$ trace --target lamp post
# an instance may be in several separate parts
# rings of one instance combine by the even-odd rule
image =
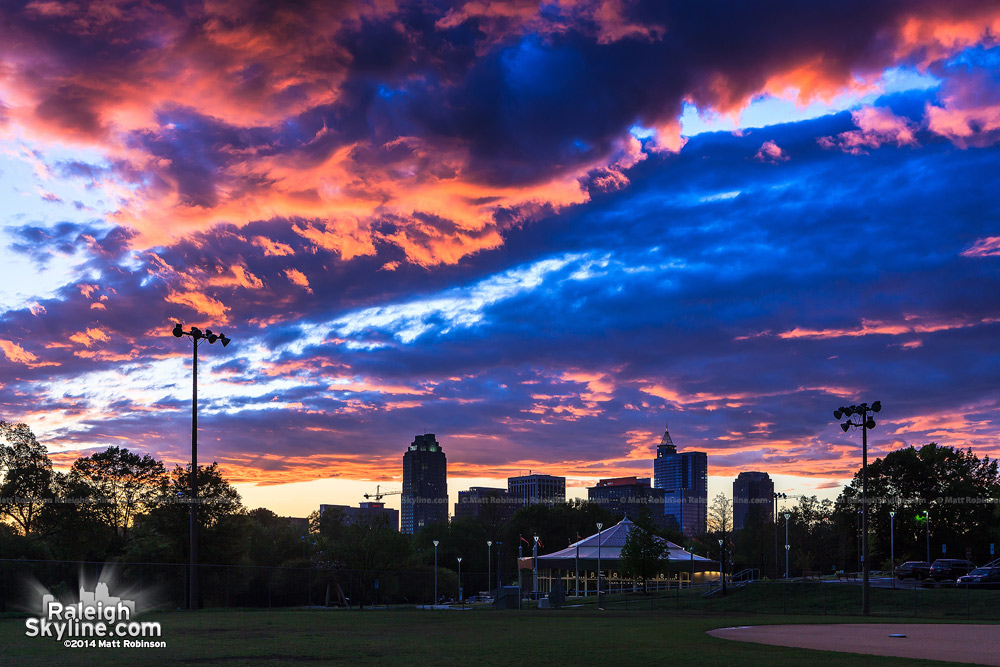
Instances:
[[[785,580],[789,579],[789,553],[790,549],[789,538],[789,526],[788,522],[790,518],[790,514],[785,512],[784,516],[786,525],[785,538],[786,561]]]
[[[433,540],[434,552],[434,600],[433,605],[437,606],[438,600],[438,579],[437,548],[439,544],[439,540]]]
[[[925,510],[925,523],[926,545],[926,562],[931,563],[930,554],[929,531],[929,510]]]
[[[533,598],[537,600],[538,596],[537,562],[539,537],[536,533],[533,537]]]
[[[774,504],[774,508],[772,516],[772,521],[774,529],[775,559],[774,570],[776,579],[778,575],[779,560],[778,557],[778,543],[777,522],[778,511],[777,509],[778,499],[787,499],[787,495],[784,493],[774,492],[772,493]]]
[[[894,549],[894,521],[895,511],[890,511],[890,524],[891,562],[891,582],[892,588],[895,588],[895,572]]]
[[[870,407],[867,403],[838,408],[834,413],[835,419],[847,418],[840,424],[845,433],[852,428],[860,428],[862,432],[862,554],[863,576],[862,611],[864,615],[870,615],[870,584],[869,580],[870,566],[868,555],[867,471],[867,431],[877,426],[873,415],[881,411],[881,401],[874,401]]]
[[[725,552],[724,539],[719,539],[718,541],[720,548],[720,579],[724,598],[726,594],[725,565]]]
[[[598,603],[600,606],[601,594],[601,532],[603,527],[603,523],[599,522],[596,525],[599,531],[598,536],[598,561],[597,584]]]
[[[189,609],[194,610],[198,609],[197,584],[197,565],[198,561],[197,540],[197,507],[198,489],[197,474],[198,470],[197,461],[197,388],[198,348],[202,341],[207,340],[211,345],[218,341],[225,347],[232,341],[223,334],[214,334],[209,328],[202,332],[198,327],[191,327],[189,331],[184,331],[180,323],[175,323],[171,333],[178,338],[185,336],[191,337],[193,351],[192,394],[191,476],[190,483],[191,487],[190,510],[189,519],[190,545],[189,586]]]
[[[458,592],[459,600],[463,610],[464,610],[464,599],[462,587],[462,580],[461,569],[462,557],[457,557],[458,565],[458,584],[459,582]]]
[[[493,541],[489,540],[487,541],[488,549],[488,571],[487,590],[488,594],[491,593],[492,579],[492,553],[491,549]],[[491,599],[494,596],[490,595]]]
[[[498,548],[497,575],[497,596],[498,604],[501,593],[502,569],[502,549],[503,541],[497,541]]]

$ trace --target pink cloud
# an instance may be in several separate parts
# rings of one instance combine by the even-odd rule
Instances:
[[[753,158],[764,162],[775,163],[783,161],[787,161],[789,158],[773,140],[768,140],[763,143],[758,151]]]
[[[852,118],[859,129],[838,134],[834,137],[824,137],[818,140],[821,146],[828,149],[837,148],[851,154],[857,155],[867,153],[869,149],[874,149],[886,144],[915,146],[917,142],[915,136],[916,124],[905,118],[894,115],[888,108],[866,107],[852,113]]]

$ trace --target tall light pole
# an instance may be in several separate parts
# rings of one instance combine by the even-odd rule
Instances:
[[[892,588],[895,588],[895,572],[894,549],[894,521],[895,511],[890,511],[890,532],[891,554],[891,576]]]
[[[772,521],[774,529],[775,559],[774,568],[775,578],[779,577],[778,576],[779,560],[778,555],[778,544],[777,521],[778,512],[777,507],[778,503],[778,499],[787,499],[787,495],[784,493],[774,492],[772,493],[774,504],[774,508],[772,516]]]
[[[437,548],[439,544],[439,540],[433,540],[434,552],[434,600],[433,605],[436,606],[438,602],[438,571],[437,552]]]
[[[225,347],[232,341],[223,334],[214,334],[209,328],[202,332],[198,327],[191,327],[189,331],[184,331],[180,323],[175,323],[171,333],[178,338],[185,336],[191,337],[193,350],[192,395],[192,433],[191,438],[192,454],[191,458],[190,501],[189,529],[190,533],[189,600],[188,608],[195,611],[198,607],[197,565],[198,561],[197,540],[197,507],[198,489],[197,474],[198,470],[197,459],[197,390],[198,346],[206,339],[211,345],[218,341]]]
[[[786,561],[785,580],[789,579],[789,553],[790,549],[789,536],[789,526],[788,522],[790,518],[790,514],[785,512],[784,516],[785,520],[785,539]]]
[[[601,532],[603,527],[603,523],[599,522],[596,525],[599,531],[598,536],[598,560],[597,585],[598,605],[600,605],[601,593]]]
[[[491,549],[493,541],[489,540],[487,541],[488,549],[488,571],[487,592],[491,594],[492,578],[492,551]],[[490,595],[491,599],[494,596]]]
[[[462,580],[461,569],[462,557],[457,557],[458,565],[458,579],[459,585],[458,590],[459,600],[463,610],[464,610],[464,599],[462,587]]]
[[[877,426],[873,415],[881,411],[881,401],[874,401],[870,407],[867,403],[838,408],[834,413],[835,419],[847,418],[840,424],[845,433],[852,428],[860,428],[862,432],[862,552],[863,578],[862,609],[864,615],[870,615],[870,584],[869,580],[870,566],[868,555],[868,523],[867,500],[867,431]]]

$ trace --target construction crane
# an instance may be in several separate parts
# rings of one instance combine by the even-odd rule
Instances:
[[[375,502],[380,502],[384,496],[395,495],[399,495],[403,492],[401,490],[397,490],[382,492],[380,490],[380,485],[377,485],[375,494],[364,494],[364,499],[374,498]]]

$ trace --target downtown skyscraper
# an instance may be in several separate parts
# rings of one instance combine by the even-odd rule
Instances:
[[[693,536],[704,532],[707,527],[707,454],[703,452],[688,452],[678,453],[667,428],[666,428],[658,446],[654,467],[654,488],[663,489],[665,493],[664,500],[664,510],[667,520],[667,525],[681,531],[686,536]]]
[[[414,534],[427,524],[448,522],[447,467],[446,457],[434,434],[416,435],[403,458],[403,485],[401,503],[401,533]]]

